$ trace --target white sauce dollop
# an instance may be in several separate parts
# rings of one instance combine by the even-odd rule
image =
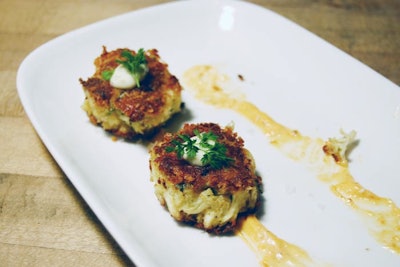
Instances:
[[[198,148],[198,150],[194,158],[189,158],[186,147],[184,150],[183,158],[191,164],[193,165],[200,166],[205,166],[202,164],[202,160],[201,160],[206,153],[210,151],[210,149],[211,148],[202,146],[200,142],[201,139],[197,136],[192,136],[194,137],[189,138],[196,143],[193,144]],[[214,146],[216,141],[210,140],[209,139],[207,143],[212,146]]]
[[[114,71],[112,77],[111,75],[110,83],[113,87],[121,89],[131,89],[137,86],[136,82],[133,76],[124,66],[120,64]],[[143,80],[146,75],[148,71],[148,69],[146,65],[142,65],[144,70],[139,80]]]

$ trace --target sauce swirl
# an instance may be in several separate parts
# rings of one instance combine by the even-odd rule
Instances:
[[[354,179],[346,165],[339,164],[331,157],[324,153],[323,148],[325,141],[320,138],[313,138],[301,135],[297,130],[293,130],[277,122],[266,113],[244,98],[234,98],[224,91],[224,82],[229,78],[225,75],[220,73],[215,67],[208,65],[197,65],[184,72],[183,81],[189,91],[193,92],[196,98],[216,107],[230,109],[235,111],[246,118],[260,129],[274,146],[286,156],[305,165],[314,172],[317,178],[329,186],[333,194],[359,214],[365,221],[369,231],[375,239],[385,247],[395,253],[400,253],[400,208],[390,199],[379,196],[363,187]],[[255,218],[250,218],[248,223],[256,227],[263,237],[253,237],[253,241],[259,244],[253,249],[264,255],[258,257],[264,265],[283,266],[290,266],[294,258],[302,258],[304,263],[310,261],[306,252],[276,237],[260,224],[254,223]],[[254,235],[247,228],[242,227],[237,234],[248,241],[250,237],[245,235]],[[285,259],[276,263],[277,256],[288,259],[285,264]],[[263,249],[264,244],[269,244],[268,249]],[[273,255],[265,251],[275,251]],[[282,250],[283,246],[292,248]],[[301,265],[298,260],[295,265]]]

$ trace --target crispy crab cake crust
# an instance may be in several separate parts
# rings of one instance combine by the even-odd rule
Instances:
[[[230,127],[222,128],[218,125],[213,123],[203,123],[199,124],[185,124],[183,128],[175,134],[167,133],[150,150],[150,160],[151,180],[154,184],[156,196],[162,205],[166,207],[172,216],[178,221],[188,223],[214,234],[223,234],[233,231],[237,224],[239,215],[255,212],[260,202],[261,188],[261,178],[255,174],[255,162],[249,151],[244,148],[244,141],[234,133]],[[218,136],[218,142],[223,143],[227,148],[227,155],[235,161],[227,167],[217,170],[207,166],[198,166],[192,165],[183,159],[179,159],[176,153],[166,151],[168,147],[173,146],[172,141],[177,138],[179,133],[194,136],[193,129],[197,129],[201,132],[212,132]]]
[[[117,49],[109,52],[103,46],[103,52],[94,62],[96,69],[94,75],[86,80],[80,79],[85,95],[85,99],[82,107],[86,112],[89,117],[91,122],[102,127],[107,131],[116,136],[131,139],[140,135],[145,135],[151,133],[160,126],[161,126],[175,114],[179,112],[181,107],[181,94],[182,88],[177,78],[169,72],[167,63],[162,62],[156,49],[147,50],[145,54],[148,64],[149,71],[141,83],[140,87],[128,90],[120,89],[111,86],[109,81],[103,80],[102,75],[103,71],[115,69],[119,65],[116,60],[124,60],[121,56],[122,51],[127,50],[136,55],[135,51],[127,49]]]

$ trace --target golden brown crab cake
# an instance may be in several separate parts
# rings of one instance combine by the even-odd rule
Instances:
[[[88,115],[91,122],[102,127],[107,131],[116,136],[130,139],[139,135],[145,135],[162,125],[171,118],[174,114],[179,112],[181,107],[181,92],[182,88],[177,78],[169,72],[167,64],[161,60],[157,50],[153,49],[143,52],[146,60],[146,72],[140,83],[132,88],[119,88],[111,83],[105,74],[114,72],[120,64],[119,62],[126,60],[122,54],[128,52],[135,57],[138,53],[132,50],[126,49],[117,49],[109,52],[103,46],[103,52],[94,62],[96,69],[94,75],[86,80],[80,79],[85,95],[85,99],[82,107]]]
[[[156,195],[161,204],[167,208],[172,217],[178,221],[188,223],[214,234],[223,234],[233,231],[240,216],[246,214],[255,212],[259,204],[261,192],[261,179],[256,173],[255,162],[250,152],[245,148],[243,139],[237,136],[231,127],[222,128],[218,125],[213,123],[202,123],[198,124],[185,124],[182,129],[175,134],[167,133],[150,149],[150,160],[151,180],[154,184]],[[189,151],[193,150],[193,146],[198,146],[196,156],[188,157]],[[201,143],[206,143],[207,149],[203,149]],[[198,156],[203,157],[203,162],[199,162]]]

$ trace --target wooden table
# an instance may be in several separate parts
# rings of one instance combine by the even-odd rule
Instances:
[[[134,266],[108,233],[68,180],[41,142],[24,112],[17,94],[15,81],[18,66],[27,54],[40,45],[62,34],[90,23],[119,14],[168,1],[152,0],[131,1],[127,0],[90,0],[86,1],[70,0],[59,1],[47,0],[30,1],[26,0],[0,0],[0,184],[0,266]],[[273,0],[267,1],[257,0],[252,2],[264,6],[298,23],[371,67],[395,83],[400,85],[400,2],[396,0]]]

